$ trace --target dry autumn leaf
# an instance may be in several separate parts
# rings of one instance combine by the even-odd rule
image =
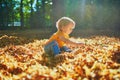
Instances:
[[[28,40],[28,41],[25,39],[13,36],[9,36],[5,35],[5,36],[0,37],[0,72],[0,80],[42,80],[40,79],[47,80],[90,80],[90,79],[94,80],[98,79],[99,80],[119,80],[120,78],[120,62],[119,64],[120,58],[120,39],[118,38],[103,36],[96,36],[89,38],[79,38],[73,39],[77,42],[81,41],[82,42],[86,44],[86,45],[79,48],[71,47],[72,50],[73,48],[73,52],[69,53],[63,53],[60,55],[51,60],[45,55],[43,47],[45,42],[47,41],[47,39],[39,40],[33,40],[31,43],[31,40]],[[24,42],[27,42],[25,45]]]

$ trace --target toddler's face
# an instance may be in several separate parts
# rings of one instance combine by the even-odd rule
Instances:
[[[62,30],[64,32],[67,34],[69,34],[73,31],[74,27],[74,24],[73,23],[69,23],[69,24],[63,27]]]

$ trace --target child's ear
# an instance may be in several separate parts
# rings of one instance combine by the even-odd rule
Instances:
[[[61,27],[60,30],[63,31],[64,29],[65,28]]]

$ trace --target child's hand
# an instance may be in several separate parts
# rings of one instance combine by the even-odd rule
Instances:
[[[77,47],[81,47],[85,45],[84,43],[77,43]]]

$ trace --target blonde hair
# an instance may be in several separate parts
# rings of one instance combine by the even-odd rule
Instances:
[[[72,23],[74,26],[75,28],[75,23],[71,18],[67,17],[63,17],[61,18],[56,22],[56,26],[58,30],[62,29],[60,28],[67,25],[70,23]]]

